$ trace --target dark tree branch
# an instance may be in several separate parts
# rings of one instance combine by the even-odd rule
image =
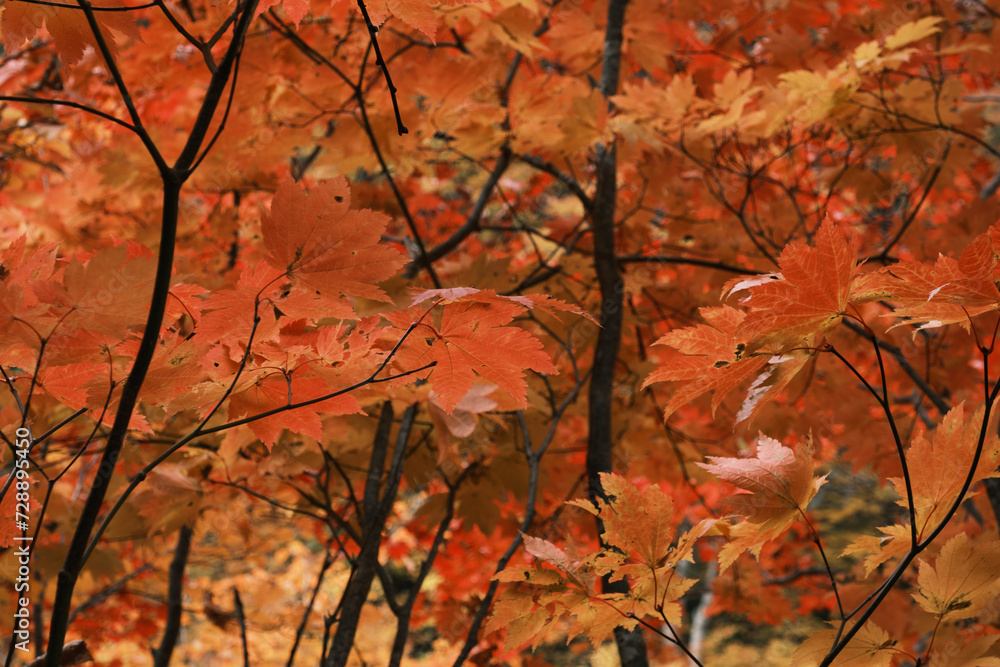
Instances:
[[[59,573],[51,620],[46,663],[48,667],[60,667],[75,586],[90,551],[88,546],[129,428],[129,423],[157,345],[169,296],[179,214],[181,187],[190,174],[190,164],[202,143],[226,85],[255,10],[257,0],[249,0],[234,32],[233,39],[217,72],[213,76],[187,143],[173,169],[167,166],[142,124],[120,72],[115,64],[88,0],[78,0],[107,65],[133,120],[136,130],[159,169],[163,183],[163,196],[160,237],[157,265],[147,319],[131,371],[124,385],[104,452],[82,510],[62,568]]]
[[[97,12],[127,12],[150,8],[157,5],[157,1],[141,5],[117,7],[92,7],[92,11]],[[83,9],[79,5],[75,5],[46,1],[48,0],[11,0],[27,4],[55,7],[65,9]]]
[[[47,667],[60,667],[73,590],[84,564],[88,541],[95,525],[124,442],[132,412],[138,400],[138,394],[155,351],[164,314],[169,290],[179,208],[180,183],[173,179],[164,186],[161,238],[157,270],[144,333],[130,374],[124,385],[117,412],[97,471],[82,511],[62,569],[59,573],[57,591],[53,608],[47,655]]]
[[[902,369],[942,415],[946,413],[951,409],[951,405],[944,399],[908,361],[900,348],[881,339],[875,338],[878,346],[894,358]],[[863,326],[850,319],[842,319],[843,324],[854,333],[866,337],[870,337]]]
[[[583,205],[585,209],[589,211],[593,206],[593,201],[586,193],[575,178],[559,169],[554,165],[540,158],[529,155],[518,155],[517,159],[536,168],[554,177],[571,191],[580,201]]]
[[[232,77],[229,86],[229,93],[224,111],[219,123],[212,137],[202,151],[200,155],[189,169],[190,174],[195,171],[209,154],[224,130],[230,115],[235,94],[239,71],[240,60],[243,44],[241,43],[234,62],[232,65]],[[223,61],[223,67],[227,63]]]
[[[423,265],[436,288],[439,289],[443,286],[433,266],[433,260],[430,256],[405,198],[398,187],[372,128],[370,122],[360,88],[355,88],[355,94],[361,119],[361,126],[367,137],[401,212],[416,245],[418,256],[414,262]]]
[[[413,609],[423,584],[431,569],[438,553],[446,540],[446,535],[454,516],[456,495],[462,483],[477,467],[475,462],[464,469],[453,483],[445,479],[448,489],[445,514],[440,521],[430,549],[416,577],[404,603],[399,608],[397,612],[397,628],[390,657],[388,667],[399,667],[402,661],[409,633],[409,624]]]
[[[60,100],[22,96],[11,96],[5,95],[0,97],[0,101],[7,102],[15,102],[29,104],[47,104],[55,106],[63,106],[78,109],[99,117],[119,125],[139,135],[139,132],[135,126],[114,116],[84,104],[65,100]]]
[[[88,408],[80,408],[67,417],[63,419],[57,424],[44,433],[33,440],[32,448],[46,440],[78,417],[86,412]]]
[[[79,615],[99,605],[118,593],[131,581],[140,575],[150,570],[152,566],[148,564],[144,565],[126,574],[101,590],[75,608],[70,615],[70,622]]]
[[[245,10],[248,4],[252,2],[254,6],[251,12],[251,18],[256,12],[256,8],[257,0],[239,0],[236,7],[219,26],[210,38],[205,43],[206,47],[212,49],[226,33],[231,25],[241,16],[241,12]],[[236,33],[233,34],[235,39]]]
[[[109,48],[98,23],[92,6],[88,0],[76,0],[85,14],[86,19],[111,76],[131,118],[134,131],[142,142],[161,174],[165,174],[168,168],[166,163],[152,139],[144,127],[127,86]]]
[[[187,140],[173,167],[173,171],[185,180],[193,173],[196,157],[207,136],[213,118],[222,98],[243,47],[244,41],[257,6],[257,0],[249,0],[241,5],[243,9],[235,26],[232,41],[212,77],[198,113]],[[239,8],[229,17],[235,20]]]
[[[655,255],[648,256],[640,255],[627,255],[617,257],[617,263],[622,264],[636,263],[653,264],[670,264],[689,265],[715,269],[741,275],[756,275],[762,272],[749,268],[740,267],[716,261],[688,257]]]
[[[582,387],[582,381],[576,383],[573,389],[551,416],[548,430],[542,443],[536,448],[532,447],[527,430],[525,428],[525,455],[529,468],[528,493],[526,504],[525,515],[519,527],[518,533],[497,563],[494,573],[498,573],[504,570],[523,543],[523,536],[530,529],[535,517],[541,459],[554,439],[557,427],[564,413],[576,400]],[[459,654],[453,663],[453,667],[461,667],[479,642],[479,632],[492,604],[499,586],[498,580],[492,580],[485,595],[480,603],[467,634],[466,640]]]
[[[991,350],[980,348],[983,360],[984,411],[976,448],[965,479],[962,486],[945,515],[928,535],[917,543],[913,544],[894,570],[872,594],[850,613],[840,625],[833,645],[819,667],[829,667],[885,599],[916,557],[930,546],[951,520],[963,502],[975,476],[984,447],[993,407],[1000,389],[1000,382],[995,383],[991,391],[989,376],[989,359]],[[847,622],[860,612],[860,617],[845,631]]]
[[[422,372],[434,366],[436,361],[423,367],[384,378],[376,379],[377,375],[388,365],[403,342],[418,324],[414,322],[406,331],[378,368],[367,378],[341,390],[326,395],[273,409],[248,417],[236,420],[214,427],[205,427],[206,419],[193,431],[173,444],[139,472],[118,499],[115,504],[105,517],[88,546],[86,556],[95,548],[101,536],[127,499],[154,468],[196,438],[252,422],[283,412],[313,405],[350,392],[363,386],[385,382]]]
[[[502,152],[487,180],[483,186],[475,203],[464,224],[447,239],[427,252],[425,258],[427,263],[435,261],[445,256],[456,248],[473,233],[479,229],[481,219],[491,195],[500,179],[510,164],[512,155],[506,147]],[[411,262],[404,271],[405,276],[412,277],[420,267],[416,262]]]
[[[163,638],[159,647],[153,650],[154,667],[168,667],[182,627],[183,599],[183,581],[193,532],[190,526],[184,525],[180,529],[174,554],[169,569],[169,577],[166,622]]]
[[[243,605],[238,590],[233,588],[234,608],[240,631],[240,633],[244,667],[250,667],[246,620]]]
[[[952,143],[950,138],[941,156],[934,168],[930,176],[920,199],[916,204],[911,212],[907,215],[896,234],[886,245],[881,252],[872,259],[879,260],[886,260],[891,250],[900,241],[919,213],[941,172],[947,159]]]
[[[435,271],[408,204],[398,187],[376,137],[372,129],[366,109],[364,91],[360,85],[354,82],[330,60],[317,51],[280,20],[272,9],[264,16],[264,20],[316,64],[324,66],[333,71],[352,92],[361,118],[360,124],[368,139],[390,188],[416,244],[419,257],[414,259],[425,267],[435,287],[439,289],[443,286]],[[319,153],[314,152],[312,160]]]
[[[441,244],[424,254],[425,263],[429,266],[431,262],[441,258],[448,254],[473,233],[479,230],[482,216],[493,192],[512,161],[513,155],[506,142],[501,149],[500,155],[480,193],[465,223]],[[508,110],[510,88],[523,60],[522,54],[516,53],[512,60],[499,93],[500,106]],[[534,32],[534,36],[538,37],[549,30],[549,22],[547,16]],[[410,263],[403,273],[408,277],[413,277],[419,268],[415,263]],[[505,131],[510,131],[509,110],[502,126]]]
[[[208,69],[213,74],[216,72],[217,68],[214,58],[209,47],[199,39],[193,36],[176,18],[166,5],[164,0],[156,0],[153,4],[159,8],[177,32],[181,35],[201,53]]]
[[[408,133],[408,129],[403,124],[397,98],[397,90],[392,81],[386,62],[383,57],[377,39],[378,28],[372,23],[363,0],[357,0],[357,4],[361,12],[369,32],[372,46],[376,55],[376,63],[382,71],[390,93],[393,108],[397,125],[397,131],[400,136]]]
[[[339,607],[339,620],[325,664],[326,667],[345,667],[353,647],[361,612],[366,601],[377,570],[381,535],[402,475],[402,462],[416,413],[416,405],[410,405],[404,414],[395,445],[387,482],[380,498],[380,488],[393,418],[392,402],[386,401],[383,406],[374,441],[362,503],[364,515],[361,519],[363,527],[360,552],[350,579],[345,588]]]

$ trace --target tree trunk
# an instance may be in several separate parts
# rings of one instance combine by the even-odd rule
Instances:
[[[612,408],[616,363],[621,340],[624,284],[618,268],[615,252],[615,226],[617,179],[616,149],[613,143],[609,146],[599,146],[597,152],[597,184],[592,213],[593,239],[595,251],[594,262],[601,296],[600,329],[595,349],[589,393],[589,432],[587,462],[590,499],[605,498],[600,481],[599,473],[612,471]],[[622,33],[627,0],[610,0],[600,87],[602,93],[607,100],[617,92],[621,59]],[[619,627],[614,634],[622,667],[647,667],[648,661],[645,644],[639,628],[629,631]],[[612,582],[606,576],[602,581],[603,592],[628,592],[628,582],[623,580]],[[598,520],[598,531],[604,528]]]

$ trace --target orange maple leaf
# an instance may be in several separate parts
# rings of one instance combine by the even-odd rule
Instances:
[[[180,464],[165,462],[149,473],[146,484],[131,499],[139,515],[145,519],[145,526],[152,532],[171,532],[185,523],[189,525],[195,521],[203,500],[204,491],[196,475],[192,475],[192,471]]]
[[[735,331],[747,314],[728,305],[720,308],[702,308],[699,312],[708,324],[669,331],[653,344],[672,346],[685,355],[673,357],[653,371],[643,383],[643,389],[656,382],[679,381],[685,382],[673,394],[664,411],[664,419],[702,394],[714,392],[711,407],[713,416],[718,407],[729,393],[760,370],[766,364],[766,356],[744,355],[745,346],[735,340]]]
[[[892,35],[886,38],[884,45],[886,49],[896,50],[941,31],[939,24],[945,19],[939,16],[928,16],[915,21],[908,22],[899,27]]]
[[[671,528],[674,501],[656,485],[641,490],[619,474],[601,473],[601,482],[608,500],[598,499],[596,508],[590,500],[582,499],[569,502],[601,518],[604,528],[604,539],[609,546],[581,559],[575,559],[549,541],[524,535],[526,551],[537,558],[534,567],[516,566],[507,568],[493,578],[499,581],[530,584],[542,588],[530,594],[516,590],[502,598],[488,626],[493,629],[507,628],[506,646],[511,647],[534,643],[546,626],[568,614],[575,618],[570,627],[570,636],[585,632],[594,646],[599,646],[616,627],[634,627],[639,617],[656,616],[678,625],[681,621],[683,609],[677,601],[697,582],[678,575],[674,568],[679,561],[690,557],[691,546],[715,524],[715,520],[702,521],[672,547]],[[595,591],[597,576],[613,575],[613,579],[628,576],[632,584],[629,593],[600,594]],[[546,619],[529,625],[517,622],[517,617],[526,613]],[[633,552],[641,563],[625,562]],[[559,570],[541,568],[541,563],[553,566]]]
[[[712,463],[698,465],[713,474],[747,491],[728,498],[724,501],[746,520],[730,528],[730,540],[719,553],[720,566],[725,570],[745,549],[757,556],[764,544],[780,535],[793,521],[804,514],[807,505],[827,479],[825,475],[817,478],[813,476],[812,449],[807,445],[800,445],[795,451],[762,434],[757,439],[757,455],[752,458],[707,457]]]
[[[153,358],[146,374],[146,380],[141,392],[141,400],[146,403],[167,407],[175,396],[192,392],[194,387],[206,379],[206,372],[202,365],[207,349],[207,343],[195,337],[185,340],[182,336],[167,333],[164,337]]]
[[[1000,308],[1000,290],[996,287],[1000,276],[1000,222],[967,246],[958,260],[941,255],[934,263],[913,261],[907,261],[885,268],[865,281],[869,290],[880,298],[892,300],[896,305],[893,315],[904,319],[897,326],[904,324],[919,324],[918,329],[934,328],[953,323],[960,323],[968,332],[972,317]]]
[[[52,396],[64,404],[73,408],[87,407],[90,415],[94,418],[109,426],[113,423],[122,392],[121,378],[116,376],[122,373],[122,369],[115,365],[110,365],[105,361],[93,361],[43,366],[38,375],[40,385]],[[132,411],[128,428],[145,432],[151,431],[148,421],[140,411]],[[131,345],[120,346],[112,349],[109,343],[107,351],[113,352],[115,356],[133,354],[137,346],[137,341],[130,341]]]
[[[272,293],[276,282],[282,275],[280,271],[262,261],[252,268],[245,266],[234,289],[218,290],[211,293],[204,304],[204,313],[195,326],[198,336],[227,345],[236,359],[241,358],[252,331],[256,342],[271,341],[277,336],[279,329],[274,309],[262,305],[262,300]],[[255,326],[255,312],[258,319]]]
[[[761,434],[757,440],[757,455],[752,458],[707,457],[712,463],[698,465],[713,474],[749,492],[730,497],[726,502],[750,523],[761,524],[762,531],[777,525],[783,525],[803,511],[827,477],[813,478],[812,448],[805,444],[794,450],[782,445],[779,441]]]
[[[390,219],[387,215],[369,210],[350,210],[350,188],[346,178],[340,177],[320,184],[308,192],[287,179],[278,189],[272,201],[270,213],[262,213],[262,234],[268,253],[265,258],[268,263],[286,273],[293,283],[320,292],[335,302],[342,296],[354,296],[387,302],[390,298],[375,284],[394,275],[408,260],[396,250],[379,241]]]
[[[983,408],[979,409],[968,418],[965,417],[964,403],[960,403],[945,414],[929,440],[923,433],[916,434],[906,453],[917,523],[918,536],[935,528],[956,499],[968,474],[978,442],[982,426]],[[997,476],[996,470],[1000,463],[1000,439],[990,433],[984,441],[983,452],[972,480],[973,485],[984,479]],[[891,478],[891,482],[903,499],[899,504],[906,506],[906,486],[902,478]]]
[[[651,485],[642,491],[622,476],[611,473],[601,473],[600,477],[603,490],[612,501],[608,502],[597,498],[597,510],[590,500],[575,500],[569,502],[599,517],[604,525],[604,537],[608,544],[621,550],[627,554],[634,550],[645,565],[655,570],[671,551],[671,523],[673,512],[673,500],[656,485]]]
[[[38,245],[26,252],[26,235],[21,235],[0,252],[0,281],[4,284],[26,283],[37,280],[45,280],[51,275],[55,267],[55,263],[59,243],[50,243]]]
[[[787,246],[779,258],[780,273],[771,280],[755,279],[748,285],[746,279],[729,282],[726,289],[730,294],[745,289],[750,293],[741,303],[749,306],[749,312],[735,332],[736,338],[746,343],[749,351],[754,351],[770,343],[780,342],[796,344],[837,324],[847,309],[851,293],[851,285],[857,273],[857,244],[854,238],[849,239],[828,219],[821,224],[815,236],[815,248],[799,242]]]
[[[746,353],[746,344],[738,341],[736,333],[746,316],[746,312],[727,306],[716,308],[702,308],[699,312],[708,324],[673,330],[657,340],[655,344],[672,346],[686,356],[674,355],[650,374],[643,383],[644,388],[656,382],[669,381],[683,381],[674,391],[664,410],[664,420],[678,409],[705,393],[713,392],[711,407],[713,415],[726,396],[747,380],[754,378],[737,416],[736,423],[754,417],[766,403],[778,395],[798,373],[812,355],[810,350],[798,349],[782,354],[773,346],[750,354]]]
[[[386,317],[397,327],[407,327],[413,320],[422,322],[401,348],[395,359],[397,366],[409,370],[437,362],[428,375],[437,397],[437,403],[449,415],[472,387],[477,375],[507,392],[521,407],[527,407],[524,371],[530,369],[540,373],[555,374],[559,373],[539,340],[523,329],[509,324],[529,307],[579,311],[556,300],[498,296],[491,290],[476,290],[470,293],[466,287],[457,290],[430,290],[417,295],[418,304],[437,296],[445,298],[434,307],[440,308],[438,324],[431,323],[427,308],[421,305]]]
[[[390,16],[394,16],[411,28],[417,29],[425,35],[434,43],[436,34],[437,20],[434,8],[438,3],[427,0],[366,0],[365,4],[372,22],[377,27],[382,25]],[[341,0],[333,0],[335,4]]]
[[[7,52],[16,52],[23,46],[25,41],[34,39],[43,25],[51,36],[56,49],[63,61],[69,65],[79,62],[88,46],[96,49],[96,42],[85,14],[76,3],[65,2],[63,7],[52,3],[40,4],[25,2],[6,2],[0,27]],[[102,29],[103,36],[113,56],[117,51],[116,43],[117,38],[108,28],[132,40],[141,41],[136,12],[118,11],[96,11],[95,16]],[[133,3],[116,0],[89,0],[94,9],[119,8]]]
[[[858,556],[863,557],[863,564],[866,577],[876,570],[879,566],[893,558],[902,557],[911,547],[911,535],[909,525],[893,524],[888,526],[882,526],[877,529],[883,535],[865,535],[857,538],[843,550],[842,555],[847,556]]]
[[[61,318],[60,331],[80,329],[123,338],[133,329],[138,329],[144,324],[155,271],[156,262],[150,251],[140,244],[131,242],[99,250],[91,256],[80,254],[72,259],[56,276],[58,280],[39,281],[32,284],[32,288],[40,301],[49,305],[54,316]]]
[[[331,393],[327,384],[318,377],[298,378],[274,371],[261,374],[248,383],[241,383],[239,391],[234,391],[229,400],[228,415],[231,420],[261,414],[267,411],[319,397]],[[270,450],[277,441],[283,428],[319,440],[323,438],[321,414],[328,415],[359,414],[363,412],[356,398],[348,393],[308,406],[281,412],[249,423],[249,427],[261,442]]]
[[[26,254],[26,237],[22,235],[0,252],[0,346],[10,355],[10,347],[19,342],[23,343],[30,348],[36,348],[39,344],[38,334],[51,331],[53,320],[45,317],[46,306],[38,300],[34,290],[28,286],[32,283],[44,284],[50,277],[55,269],[58,244],[46,244],[35,248]]]
[[[838,665],[855,665],[869,667],[891,667],[898,652],[896,641],[891,639],[888,633],[872,622],[867,622],[850,641],[833,664]],[[792,658],[792,663],[798,667],[814,667],[822,663],[840,633],[833,629],[825,629],[814,633],[797,649]]]
[[[260,0],[254,17],[257,18],[269,9],[280,4],[288,18],[297,26],[309,11],[309,0]]]
[[[530,644],[535,649],[544,639],[547,631],[553,622],[559,619],[565,614],[566,610],[562,604],[551,604],[544,606],[537,604],[540,593],[536,590],[509,589],[495,603],[485,627],[485,632],[489,633],[503,631],[504,637],[501,644],[508,650],[520,649]],[[505,570],[493,578],[503,581],[512,581],[517,580],[530,583],[538,583],[549,588],[559,588],[560,575],[552,570],[531,569],[520,567]],[[544,583],[537,582],[532,578],[532,573],[543,575],[546,580],[552,579]],[[501,577],[506,573],[513,575],[519,579],[509,579]]]
[[[547,540],[527,535],[523,535],[526,551],[537,558],[554,565],[564,570],[570,570],[574,569],[574,565],[571,559],[566,552]]]

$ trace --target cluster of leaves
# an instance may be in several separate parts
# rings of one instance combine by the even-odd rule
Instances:
[[[762,434],[757,440],[755,456],[742,458],[709,457],[703,469],[745,491],[724,500],[737,523],[706,519],[677,540],[671,540],[673,503],[656,485],[641,492],[621,476],[603,480],[612,503],[600,502],[596,513],[586,500],[573,503],[597,514],[608,547],[575,561],[551,542],[526,537],[526,550],[536,558],[535,567],[507,568],[496,579],[542,587],[506,597],[493,615],[495,627],[506,627],[510,647],[536,642],[548,625],[568,612],[575,616],[570,632],[588,631],[598,641],[617,625],[633,627],[645,618],[659,616],[673,634],[663,637],[684,647],[673,627],[681,622],[678,600],[696,581],[681,577],[676,567],[691,554],[696,538],[722,536],[724,544],[716,553],[720,572],[730,568],[746,550],[758,558],[765,544],[781,537],[794,521],[804,521],[819,551],[838,604],[838,628],[817,631],[794,653],[793,665],[828,664],[831,645],[848,661],[889,666],[902,650],[876,623],[864,624],[911,561],[927,549],[948,526],[962,502],[988,478],[1000,477],[1000,444],[989,416],[1000,386],[988,373],[988,362],[996,339],[979,345],[983,360],[984,404],[971,416],[960,403],[943,416],[931,439],[919,432],[904,449],[889,402],[888,388],[877,389],[824,338],[844,318],[854,319],[873,343],[885,383],[878,339],[860,314],[865,303],[883,299],[894,304],[895,326],[918,324],[913,333],[955,322],[973,328],[979,315],[1000,309],[998,224],[976,238],[957,261],[941,255],[935,262],[905,261],[870,272],[859,270],[856,244],[828,220],[816,232],[813,246],[794,242],[781,253],[778,273],[731,280],[724,288],[723,296],[746,292],[738,308],[729,306],[701,308],[706,324],[671,331],[657,341],[679,352],[651,373],[645,382],[684,381],[666,407],[665,418],[700,395],[713,391],[712,412],[737,388],[743,398],[735,421],[749,420],[780,393],[815,354],[830,353],[842,360],[885,411],[898,451],[902,476],[890,479],[909,520],[878,528],[883,535],[859,537],[843,553],[860,559],[866,580],[888,563],[897,562],[896,570],[851,612],[843,607],[836,577],[806,508],[828,476],[814,477],[813,448],[804,442],[793,450]],[[971,542],[967,532],[956,532],[940,549],[933,563],[921,557],[912,599],[935,620],[932,640],[942,626],[991,613],[989,606],[1000,588],[996,540]],[[1000,658],[985,657],[998,637],[979,637],[953,664],[1000,664]],[[629,577],[632,586],[628,594],[600,594],[593,583],[594,576]]]
[[[536,558],[534,567],[524,566],[508,568],[496,576],[498,581],[526,583],[538,588],[511,592],[498,603],[490,620],[491,628],[506,628],[506,641],[514,647],[528,643],[536,647],[552,624],[570,613],[574,618],[570,635],[585,631],[593,643],[598,644],[618,625],[633,629],[644,617],[659,617],[666,623],[680,624],[682,610],[678,601],[696,581],[676,575],[676,568],[680,561],[690,559],[694,541],[713,527],[715,520],[706,520],[677,540],[677,545],[672,547],[673,500],[654,485],[641,491],[621,476],[606,473],[602,478],[603,487],[612,501],[598,500],[598,510],[586,499],[571,502],[593,514],[603,523],[608,546],[582,559],[574,559],[553,543],[529,536],[525,536],[525,550]],[[632,586],[628,593],[600,593],[596,583],[604,575],[631,578]],[[542,567],[543,563],[554,566],[556,571]]]
[[[998,389],[991,365],[1000,277],[995,26],[1000,14],[986,2],[931,3],[598,0],[317,1],[8,0],[0,11],[0,369],[5,390],[0,402],[0,578],[13,586],[20,566],[12,538],[31,536],[32,625],[50,666],[88,659],[124,666],[155,644],[154,662],[285,664],[546,664],[560,640],[586,634],[599,661],[610,636],[627,667],[683,660],[706,664],[998,665],[996,609],[1000,447],[992,414]],[[29,530],[18,528],[14,467],[22,428],[31,430]],[[9,619],[18,596],[0,601]]]
[[[394,275],[406,261],[397,251],[378,242],[389,218],[369,210],[350,210],[350,189],[345,179],[323,183],[308,192],[289,180],[277,190],[270,211],[263,214],[260,259],[243,267],[234,288],[208,292],[202,286],[177,282],[171,286],[163,336],[147,373],[149,385],[142,395],[143,411],[135,413],[128,427],[141,433],[154,431],[146,415],[158,408],[163,419],[191,410],[207,421],[224,402],[229,421],[247,420],[252,434],[270,450],[283,430],[322,439],[321,415],[354,414],[363,410],[357,396],[346,389],[417,373],[428,380],[444,410],[450,414],[479,378],[492,381],[518,404],[525,405],[525,369],[557,374],[538,339],[510,322],[534,307],[544,311],[577,309],[547,297],[503,297],[490,290],[426,290],[415,296],[411,309],[359,318],[353,299],[390,300],[376,284]],[[64,404],[85,406],[92,416],[110,427],[123,383],[143,331],[143,312],[156,267],[151,250],[134,242],[58,259],[52,243],[26,253],[23,235],[2,255],[7,277],[2,286],[3,342],[12,382],[30,381]],[[404,370],[402,375],[377,376],[390,361]]]

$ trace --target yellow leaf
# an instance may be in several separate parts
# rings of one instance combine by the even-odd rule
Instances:
[[[870,41],[858,46],[855,50],[853,54],[854,63],[859,70],[864,70],[866,66],[877,61],[881,53],[881,47],[877,41]]]
[[[943,21],[943,18],[938,16],[930,16],[903,25],[892,35],[885,40],[885,50],[896,50],[906,45],[920,40],[939,31],[938,24]]]
[[[695,101],[697,89],[690,74],[679,76],[675,76],[667,87],[666,94],[666,101],[668,102],[667,113],[682,116]]]
[[[918,579],[919,591],[912,596],[924,610],[941,617],[948,616],[953,619],[976,617],[984,606],[994,600],[1000,588],[1000,542],[992,541],[969,545],[967,534],[963,532],[950,539],[942,549],[933,567],[926,561],[920,562]]]
[[[1000,667],[1000,658],[994,657],[985,657],[997,640],[997,636],[987,636],[971,637],[967,634],[972,629],[967,629],[961,632],[949,642],[943,644],[941,636],[936,642],[931,657],[931,664],[939,664],[943,667]]]
[[[897,655],[894,642],[884,630],[873,623],[867,623],[851,640],[832,663],[832,667],[891,667],[893,657]],[[833,645],[837,633],[832,629],[826,629],[813,634],[800,646],[793,656],[791,664],[797,667],[813,667],[820,664]]]

